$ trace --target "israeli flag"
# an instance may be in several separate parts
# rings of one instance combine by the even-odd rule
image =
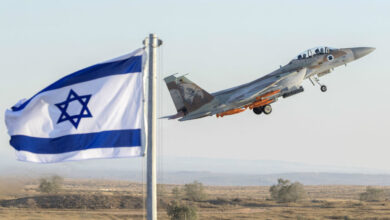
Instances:
[[[95,158],[110,158],[144,156],[144,113],[143,100],[144,96],[143,79],[143,69],[146,56],[144,49],[139,49],[131,53],[118,58],[91,66],[64,77],[36,94],[28,100],[21,101],[10,109],[5,112],[5,119],[9,134],[11,138],[10,143],[15,149],[18,160],[42,163],[90,159]]]

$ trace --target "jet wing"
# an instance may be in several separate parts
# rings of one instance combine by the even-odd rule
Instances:
[[[210,115],[219,114],[226,112],[234,114],[241,112],[248,107],[257,102],[258,105],[264,104],[268,104],[274,102],[279,97],[285,94],[295,90],[299,89],[303,81],[306,74],[306,68],[303,68],[302,70],[285,73],[281,75],[276,75],[269,77],[265,79],[260,78],[254,85],[250,85],[246,88],[242,88],[230,96],[225,104],[211,112]]]

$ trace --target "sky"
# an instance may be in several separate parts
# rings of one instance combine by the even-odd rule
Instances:
[[[28,98],[61,77],[88,66],[129,52],[141,47],[144,39],[150,33],[155,33],[165,42],[159,50],[159,101],[158,116],[174,114],[175,108],[162,79],[173,73],[188,74],[188,78],[210,93],[252,81],[286,64],[295,56],[306,49],[318,46],[328,46],[338,48],[368,46],[377,48],[373,53],[354,62],[336,69],[330,74],[321,78],[321,83],[328,85],[328,91],[323,93],[309,82],[304,82],[305,92],[273,104],[272,115],[256,115],[249,111],[220,119],[213,117],[184,122],[160,120],[158,150],[160,160],[170,157],[191,157],[224,158],[248,160],[276,160],[346,167],[350,166],[390,170],[389,154],[390,94],[389,54],[390,48],[390,2],[385,0],[307,1],[225,1],[117,1],[87,0],[83,1],[3,0],[0,10],[0,64],[1,68],[0,105],[0,159],[3,165],[18,165],[19,169],[29,168],[30,164],[16,161],[4,121],[4,112],[22,98]],[[106,165],[115,164],[118,160],[103,160]],[[96,164],[96,161],[71,163]],[[73,166],[70,162],[63,166]]]

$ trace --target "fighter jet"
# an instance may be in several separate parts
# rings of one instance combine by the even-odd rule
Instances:
[[[293,96],[304,91],[302,83],[305,79],[309,79],[313,85],[318,84],[322,92],[327,92],[327,87],[319,82],[319,78],[332,72],[335,68],[356,60],[372,52],[376,48],[368,47],[342,48],[339,49],[327,47],[318,47],[309,49],[298,55],[287,64],[268,74],[251,82],[228,89],[213,93],[209,93],[188,79],[184,76],[175,77],[176,74],[164,78],[169,91],[177,111],[177,113],[163,118],[174,119],[181,121],[196,119],[208,116],[213,116],[222,117],[243,112],[248,109],[253,111],[256,115],[264,114],[269,115],[272,111],[271,104],[275,102],[281,97],[286,98]]]

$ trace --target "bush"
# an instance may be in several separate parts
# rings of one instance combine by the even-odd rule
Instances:
[[[305,198],[306,197],[306,193],[302,184],[298,182],[292,183],[291,184],[289,180],[285,180],[280,178],[279,180],[278,178],[278,184],[276,185],[271,186],[270,190],[271,196],[272,199],[278,202],[295,202]]]
[[[28,200],[27,198],[26,204],[27,208],[29,208],[33,209],[38,208],[38,205],[34,199],[30,198]]]
[[[181,189],[180,191],[179,187],[175,186],[177,187],[175,187],[172,189],[172,193],[175,199],[180,199],[181,197]]]
[[[380,189],[376,189],[371,187],[367,187],[366,190],[366,192],[361,193],[360,196],[360,200],[363,201],[373,202],[378,201],[384,201],[385,199],[385,195],[384,190]]]
[[[187,199],[194,201],[200,201],[205,199],[206,197],[206,193],[205,195],[203,184],[197,181],[192,182],[194,183],[185,184],[184,189],[186,196]]]
[[[39,187],[39,191],[43,193],[58,193],[61,189],[63,181],[63,178],[59,176],[56,175],[49,178],[41,178],[40,181]]]
[[[169,204],[168,205],[166,209],[167,213],[171,220],[195,220],[197,219],[197,215],[196,210],[194,207],[183,204],[180,204],[175,201],[174,201]]]

